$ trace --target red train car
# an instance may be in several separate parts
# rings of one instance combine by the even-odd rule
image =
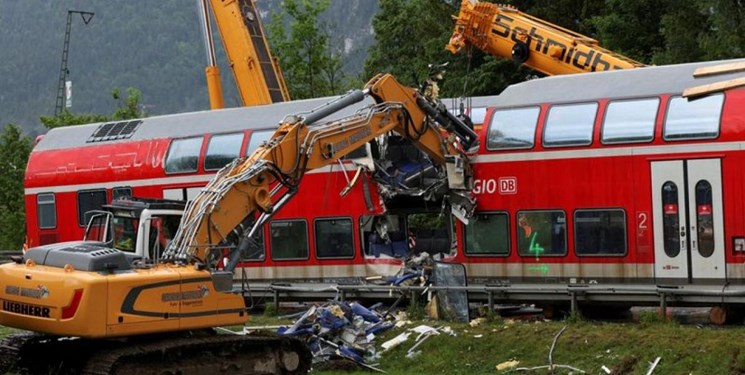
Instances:
[[[745,282],[745,182],[739,173],[745,159],[741,149],[745,143],[745,89],[732,88],[690,101],[680,95],[686,88],[731,79],[735,74],[693,79],[695,69],[729,62],[718,61],[536,79],[508,87],[499,97],[482,98],[474,108],[489,104],[474,165],[477,220],[466,226],[449,220],[442,229],[414,228],[405,215],[417,208],[384,215],[374,182],[368,181],[355,187],[348,197],[339,199],[338,192],[347,184],[344,172],[350,168],[337,166],[310,174],[301,185],[300,193],[267,225],[257,243],[257,255],[248,255],[243,267],[250,279],[281,280],[304,279],[334,281],[395,272],[402,263],[395,256],[420,251],[445,253],[445,260],[463,263],[472,282],[502,281],[539,283],[736,284]],[[204,185],[215,169],[231,158],[251,151],[251,144],[267,135],[282,116],[317,107],[324,99],[250,108],[149,118],[126,123],[120,129],[135,128],[131,134],[99,136],[106,123],[50,131],[32,152],[26,178],[26,205],[31,245],[80,238],[86,211],[120,194],[184,199]],[[385,220],[392,236],[387,243],[375,243],[377,224]],[[408,233],[414,231],[417,243],[412,249]]]
[[[478,280],[499,279],[529,282],[584,283],[647,283],[706,284],[743,283],[745,274],[745,182],[741,172],[745,162],[745,89],[733,88],[691,100],[680,96],[686,88],[732,79],[733,74],[693,79],[695,69],[724,62],[709,62],[580,75],[559,76],[533,80],[508,87],[494,102],[484,126],[479,153],[474,160],[479,221],[467,226],[459,225],[459,250],[454,260],[465,264],[470,278]]]

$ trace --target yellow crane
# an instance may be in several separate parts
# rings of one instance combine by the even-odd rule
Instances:
[[[287,101],[291,99],[278,61],[271,53],[254,0],[209,0],[210,6],[220,33],[241,100],[243,106],[261,105]],[[220,82],[220,73],[215,61],[214,49],[212,45],[212,34],[208,14],[207,0],[201,0],[202,19],[205,23],[206,41],[208,46],[209,62],[206,72],[208,91],[212,110],[222,108],[224,104]]]
[[[524,13],[511,6],[470,0],[462,0],[461,7],[458,16],[453,16],[455,23],[454,31],[446,49],[453,53],[457,53],[467,46],[471,45],[493,56],[505,58],[510,57],[516,62],[547,75],[553,75],[637,68],[646,65],[601,47],[596,40]]]

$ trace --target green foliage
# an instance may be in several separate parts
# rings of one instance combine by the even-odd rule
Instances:
[[[606,48],[644,63],[651,63],[653,54],[664,49],[664,38],[659,31],[663,15],[667,14],[672,5],[677,5],[679,1],[671,0],[607,0],[606,5],[606,10],[605,14],[594,17],[590,21],[597,29],[597,33],[602,45]]]
[[[63,109],[62,113],[52,116],[41,116],[40,119],[42,123],[46,128],[51,129],[59,127],[92,123],[107,121],[108,117],[104,115],[94,114],[72,114],[68,109]]]
[[[446,78],[441,87],[443,95],[455,90],[450,89],[455,85],[452,80],[467,69],[467,61],[461,60],[456,62],[444,48],[452,31],[450,16],[457,12],[457,7],[448,2],[429,0],[380,0],[380,12],[375,16],[372,23],[375,33],[375,40],[364,66],[363,79],[368,79],[381,72],[391,73],[401,82],[412,86],[416,85],[426,78],[428,64],[438,64],[453,60],[447,71]]]
[[[290,94],[293,99],[300,99],[327,96],[345,91],[349,87],[342,68],[341,51],[332,50],[329,45],[330,33],[327,25],[319,20],[319,16],[330,6],[330,0],[285,0],[282,4],[284,13],[273,13],[269,28],[269,40],[272,50],[281,63]],[[285,15],[289,18],[290,31],[288,35],[285,27],[286,23]]]
[[[490,309],[486,306],[484,306],[483,313],[483,318],[484,316],[486,322],[490,324],[499,324],[503,323],[503,320],[499,313],[494,309]]]
[[[692,2],[684,1],[679,3],[662,16],[660,33],[664,36],[665,48],[657,53],[653,56],[652,63],[660,65],[674,63],[698,61],[703,59],[705,52],[698,41],[706,27],[706,18],[702,12],[700,12],[698,4]]]
[[[408,318],[414,320],[421,320],[427,318],[427,313],[425,309],[426,302],[421,299],[410,299],[410,302],[406,309],[406,313]]]
[[[57,127],[102,122],[113,120],[121,120],[146,117],[147,115],[144,110],[140,109],[141,92],[134,88],[130,87],[126,89],[127,97],[123,98],[118,88],[114,88],[111,92],[111,96],[119,105],[111,116],[96,114],[73,114],[65,108],[61,114],[53,116],[41,116],[40,120],[47,128],[52,129]]]
[[[699,11],[707,17],[708,23],[701,26],[701,32],[698,39],[701,48],[705,53],[703,59],[718,59],[739,57],[743,56],[745,45],[745,2],[734,0],[699,0]]]
[[[277,308],[274,303],[266,303],[264,307],[263,316],[268,318],[269,317],[277,317],[279,312],[278,312]]]
[[[24,241],[25,234],[24,215],[24,194],[23,185],[25,169],[32,146],[31,139],[22,135],[20,128],[9,123],[4,129],[0,137],[0,249],[20,249]]]
[[[122,120],[146,117],[147,115],[144,110],[140,108],[140,103],[142,96],[142,92],[135,88],[129,87],[126,90],[127,94],[127,98],[122,98],[118,88],[114,88],[111,93],[113,99],[119,101],[119,105],[112,115],[110,120]]]
[[[409,228],[426,229],[441,229],[446,227],[446,216],[438,214],[425,213],[423,214],[412,214],[407,217],[407,220]]]
[[[657,312],[653,311],[643,311],[639,313],[639,318],[638,318],[640,325],[645,326],[653,325],[658,324],[666,324],[674,321],[668,318],[663,315],[658,311]]]
[[[590,23],[596,27],[598,37],[604,47],[646,63],[667,64],[742,57],[745,43],[745,3],[737,1],[706,0],[688,1],[662,0],[607,0],[604,13],[590,19]]]
[[[581,312],[577,310],[570,312],[570,314],[566,317],[566,322],[572,324],[580,324],[585,322],[584,318]]]

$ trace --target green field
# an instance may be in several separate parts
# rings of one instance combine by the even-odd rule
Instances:
[[[406,358],[406,352],[415,342],[416,335],[411,336],[408,341],[382,355],[378,362],[378,367],[390,374],[496,374],[509,372],[495,370],[498,364],[513,359],[519,361],[518,367],[548,366],[548,354],[555,336],[566,327],[558,339],[553,352],[553,363],[577,368],[589,374],[604,374],[603,365],[614,374],[646,374],[650,363],[657,357],[662,357],[652,374],[745,374],[745,327],[715,327],[677,324],[663,321],[655,315],[645,315],[640,323],[602,323],[573,319],[562,321],[536,321],[532,322],[495,319],[475,327],[464,324],[424,321],[415,322],[408,327],[425,324],[435,327],[449,325],[458,333],[456,337],[441,334],[430,338],[417,348],[423,352],[413,359]],[[273,324],[289,324],[289,322],[257,316],[249,325]],[[401,333],[404,329],[395,329],[376,339],[377,349],[385,341]],[[548,374],[544,368],[530,372],[516,371],[511,373]],[[568,374],[573,372],[567,369],[555,369],[554,374]],[[319,374],[342,374],[348,371],[324,371]],[[352,373],[369,374],[369,370]]]
[[[529,371],[496,371],[496,365],[513,359],[519,361],[518,367],[530,368],[549,365],[548,355],[555,337],[564,328],[556,343],[552,354],[554,364],[570,366],[590,374],[604,374],[603,365],[614,374],[646,374],[652,360],[662,357],[653,374],[745,374],[745,327],[719,327],[684,325],[663,321],[654,314],[641,317],[641,323],[604,323],[573,319],[558,321],[524,321],[496,318],[473,327],[463,323],[436,322],[424,320],[416,321],[404,328],[394,329],[375,339],[377,349],[384,342],[408,329],[424,324],[434,327],[450,326],[458,336],[442,334],[428,338],[418,348],[422,353],[412,359],[406,358],[406,353],[415,343],[416,334],[410,335],[409,340],[381,355],[376,361],[376,366],[390,374],[493,374],[512,373],[549,374],[546,368]],[[253,315],[248,326],[277,325],[290,325],[292,321]],[[367,370],[355,370],[355,366],[340,366],[346,370],[313,371],[325,375],[348,374],[372,374]],[[564,368],[556,368],[554,374],[580,374]],[[17,331],[0,327],[0,336]]]

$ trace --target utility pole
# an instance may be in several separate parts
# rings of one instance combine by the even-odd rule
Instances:
[[[85,26],[89,23],[95,13],[89,12],[72,10],[68,10],[67,17],[65,37],[64,41],[61,65],[58,86],[55,111],[55,116],[61,114],[65,103],[65,95],[67,83],[67,78],[69,74],[67,67],[70,37],[71,32],[72,16],[74,14],[80,14]]]

